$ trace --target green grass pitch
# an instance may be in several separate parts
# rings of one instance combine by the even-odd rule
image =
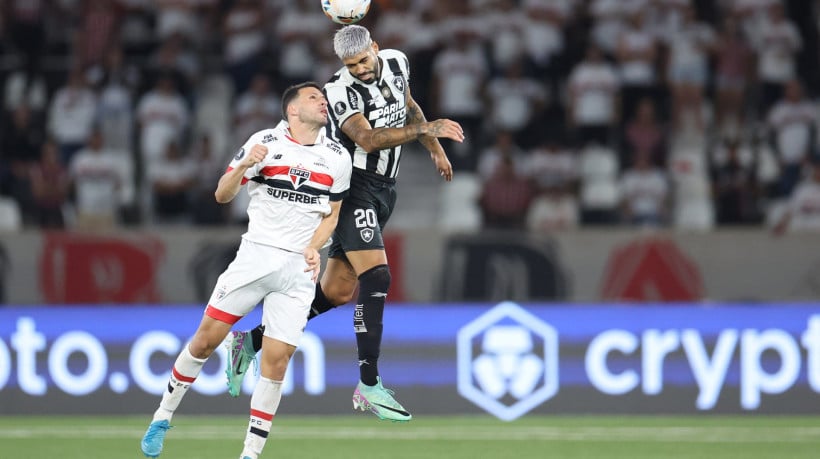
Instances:
[[[262,458],[359,459],[363,457],[399,459],[422,458],[464,459],[619,458],[743,458],[817,458],[820,454],[820,417],[756,416],[724,417],[720,416],[664,417],[634,416],[570,416],[526,417],[510,423],[498,421],[489,416],[461,417],[421,417],[406,424],[389,423],[361,413],[356,416],[300,417],[283,415],[274,419],[274,427]],[[0,457],[19,459],[103,459],[140,458],[139,441],[150,418],[144,417],[7,417],[0,417]],[[244,417],[198,417],[179,414],[166,438],[162,459],[236,459],[240,453],[246,424]]]

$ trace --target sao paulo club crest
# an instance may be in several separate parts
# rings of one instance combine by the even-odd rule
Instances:
[[[304,183],[310,179],[311,173],[309,170],[305,169],[300,165],[289,168],[289,177],[295,189],[297,189]]]

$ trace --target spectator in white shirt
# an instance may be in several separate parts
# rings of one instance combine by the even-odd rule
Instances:
[[[619,98],[620,80],[613,66],[604,59],[602,53],[596,46],[592,45],[587,49],[585,59],[577,64],[572,71],[568,79],[569,95],[569,123],[574,129],[577,140],[584,143],[595,142],[602,144],[610,144],[611,130],[620,117]]]
[[[198,165],[188,157],[176,142],[170,142],[166,144],[162,161],[152,164],[148,171],[148,179],[152,196],[152,206],[154,221],[161,223],[190,223],[192,217],[191,196],[198,174]]]
[[[244,140],[257,131],[277,125],[281,118],[281,103],[278,95],[272,91],[269,77],[263,73],[258,73],[254,77],[248,90],[240,95],[235,103],[234,114],[234,138]],[[338,58],[334,56],[336,67],[333,71],[338,70]]]
[[[328,46],[324,42],[333,24],[324,15],[313,0],[295,0],[292,7],[285,8],[275,23],[275,37],[279,47],[277,68],[278,72],[277,89],[281,91],[292,84],[311,79],[313,75],[315,63],[320,55],[315,48],[319,46]]]
[[[87,147],[78,151],[70,163],[69,172],[75,195],[76,227],[83,230],[108,229],[117,225],[119,221],[119,212],[128,191],[128,167],[126,163],[126,158],[104,147],[102,133],[98,130],[94,130],[90,136]]]
[[[505,68],[504,73],[489,80],[486,91],[491,109],[490,117],[495,128],[511,132],[522,147],[529,148],[535,145],[541,126],[537,125],[542,111],[547,101],[547,92],[545,87],[537,80],[524,74],[524,63],[520,59],[513,62]]]
[[[527,170],[529,165],[528,158],[525,151],[515,143],[515,138],[508,132],[500,131],[496,133],[494,142],[486,147],[482,150],[478,159],[477,171],[480,178],[486,181],[496,172],[503,158],[509,158],[513,168],[518,175],[528,175]]]
[[[789,200],[787,209],[773,228],[775,234],[780,235],[787,231],[800,232],[820,232],[820,157],[812,157],[810,174],[795,189]]]
[[[693,127],[699,132],[703,132],[704,122],[702,115],[703,91],[709,75],[709,58],[715,44],[715,35],[713,29],[706,23],[698,20],[695,9],[690,6],[684,9],[683,23],[678,31],[669,35],[667,45],[669,49],[667,68],[667,76],[671,87],[672,95],[673,124],[677,129]],[[694,126],[685,125],[685,120],[694,120]]]
[[[561,57],[567,48],[563,29],[574,21],[574,10],[576,6],[577,0],[555,0],[548,2],[541,0],[523,0],[523,7],[527,22],[525,24],[523,31],[523,43],[526,54],[533,68],[533,74],[542,75],[551,68],[560,70],[556,67],[563,65]]]
[[[189,109],[184,99],[175,86],[173,78],[167,74],[159,77],[153,89],[143,95],[137,104],[137,120],[139,127],[140,155],[146,171],[152,163],[163,157],[166,144],[171,141],[181,143],[189,121]]]
[[[725,0],[726,5],[723,7],[724,14],[730,14],[735,17],[740,21],[741,28],[746,37],[751,41],[759,32],[764,23],[768,21],[769,9],[775,5],[782,5],[782,0]]]
[[[454,168],[462,170],[475,170],[476,164],[472,151],[480,140],[481,126],[485,111],[485,87],[489,73],[489,65],[478,34],[467,25],[453,23],[451,38],[447,45],[433,60],[433,92],[431,100],[438,102],[433,111],[439,116],[458,122],[464,130],[465,140],[462,144],[442,139],[442,144],[447,152],[452,152],[449,156]]]
[[[70,164],[73,154],[85,145],[92,131],[96,115],[97,103],[97,98],[93,90],[89,88],[80,69],[75,69],[70,72],[66,85],[57,90],[51,101],[48,117],[48,132],[59,145],[61,159],[65,165]]]
[[[261,3],[253,0],[239,0],[231,5],[224,17],[223,30],[224,41],[223,50],[223,58],[234,84],[234,90],[238,93],[244,92],[250,83],[251,78],[260,70],[262,61],[261,57],[266,48],[266,40],[264,28],[266,21]]]
[[[641,226],[660,226],[664,224],[669,214],[669,185],[665,173],[659,168],[652,165],[650,157],[645,154],[637,154],[633,166],[622,173],[620,185],[622,200],[622,214],[624,221],[632,225]]]
[[[810,155],[813,147],[817,120],[816,110],[814,106],[804,95],[801,83],[796,80],[791,80],[785,86],[785,97],[772,108],[767,117],[767,122],[772,138],[772,142],[780,164],[781,173],[779,183],[779,195],[784,196],[790,195],[794,187],[800,180],[803,167]]]
[[[628,15],[628,2],[623,0],[592,0],[588,5],[588,10],[592,20],[592,27],[590,31],[590,35],[594,44],[599,49],[608,54],[614,54],[618,39],[625,26],[626,18]]]
[[[631,119],[639,100],[646,97],[656,97],[657,70],[655,63],[658,53],[658,44],[656,38],[645,24],[645,12],[641,11],[631,15],[629,21],[619,37],[615,51],[622,87],[622,120]]]
[[[757,72],[760,83],[760,113],[765,114],[772,105],[782,96],[785,83],[797,77],[796,66],[797,54],[802,47],[802,40],[798,30],[794,23],[785,16],[783,5],[778,2],[769,7],[768,20],[762,22],[761,26],[753,35],[754,39],[753,44],[758,53],[757,66]]]
[[[579,166],[575,152],[562,146],[559,142],[552,139],[547,139],[540,145],[532,150],[526,163],[526,173],[532,177],[536,185],[543,191],[559,188],[572,192],[576,192],[579,176]]]
[[[579,208],[576,196],[570,191],[562,187],[553,187],[542,190],[534,199],[530,206],[527,216],[527,230],[538,233],[547,233],[557,231],[575,229],[579,223]]]

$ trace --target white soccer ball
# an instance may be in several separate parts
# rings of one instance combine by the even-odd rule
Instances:
[[[322,8],[326,16],[336,23],[344,25],[354,24],[364,18],[368,11],[370,6],[371,0],[322,0]]]

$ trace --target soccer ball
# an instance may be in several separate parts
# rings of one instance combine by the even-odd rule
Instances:
[[[322,8],[324,12],[333,22],[344,25],[353,24],[364,18],[368,11],[370,6],[371,0],[322,0]]]

